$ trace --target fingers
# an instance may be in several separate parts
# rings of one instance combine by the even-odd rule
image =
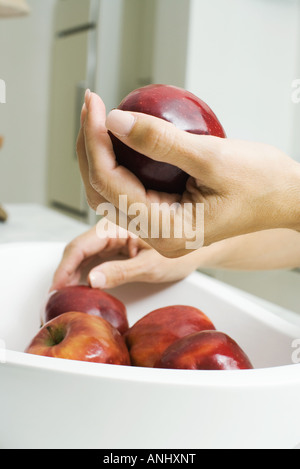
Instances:
[[[82,157],[81,167],[84,174],[85,183],[86,187],[91,186],[93,190],[119,209],[119,195],[126,194],[129,205],[137,201],[147,204],[146,192],[142,184],[132,173],[122,166],[118,166],[113,149],[112,143],[105,125],[106,118],[105,107],[101,99],[98,95],[91,93],[83,128],[86,160]]]
[[[202,177],[203,171],[206,173],[211,166],[211,159],[218,154],[220,143],[224,143],[224,140],[216,137],[195,135],[178,129],[172,124],[164,120],[144,114],[134,113],[118,110],[112,110],[108,116],[106,122],[106,127],[118,138],[124,143],[135,150],[155,160],[172,164],[180,168],[193,177]]]
[[[81,127],[78,136],[76,146],[78,162],[80,171],[85,188],[86,196],[89,206],[96,208],[99,204],[105,202],[105,199],[91,186],[90,182],[90,178],[88,161],[86,151],[84,134],[83,130],[83,126],[86,118],[87,112],[87,108],[84,103],[81,114]]]
[[[145,269],[145,265],[142,265],[138,255],[136,257],[124,260],[116,261],[112,261],[106,262],[95,268],[91,271],[89,275],[89,279],[90,283],[93,288],[103,288],[108,289],[116,287],[126,283],[130,283],[141,279],[141,275],[143,274]]]
[[[163,283],[176,281],[184,278],[196,269],[196,265],[195,256],[191,254],[187,256],[182,260],[166,258],[160,255],[157,251],[146,246],[144,242],[139,242],[139,248],[140,250],[136,256],[132,258],[124,260],[110,261],[104,263],[91,270],[89,276],[89,282],[93,288],[101,288],[110,289],[128,283],[136,282],[157,283]]]
[[[106,238],[98,239],[96,235],[96,228],[94,228],[79,236],[66,246],[61,260],[54,274],[50,291],[56,290],[72,283],[75,275],[75,273],[83,261],[96,254],[105,248],[109,240]]]
[[[135,237],[129,235],[127,244],[128,250],[127,254],[128,258],[124,260],[110,260],[92,269],[89,274],[89,279],[90,285],[94,288],[101,288],[110,289],[127,283],[138,282],[154,282],[159,281],[164,277],[162,261],[166,261],[163,257],[153,249],[152,249],[143,241]]]
[[[153,227],[152,208],[156,205],[166,205],[172,216],[171,207],[174,203],[182,206],[184,202],[204,203],[208,197],[220,193],[222,188],[220,173],[216,168],[224,168],[224,155],[220,149],[226,139],[214,137],[194,135],[178,129],[173,125],[163,120],[143,114],[126,112],[117,110],[112,111],[107,118],[104,103],[98,95],[90,93],[84,111],[83,126],[78,138],[78,151],[81,170],[90,206],[108,211],[107,218],[117,224],[116,217],[123,214],[127,217],[127,229],[132,232],[136,231],[135,223],[139,223],[140,237],[144,239],[160,253],[169,257],[178,257],[186,254],[185,241],[184,237],[170,241],[149,238],[149,226]],[[158,160],[176,165],[191,175],[187,185],[187,190],[182,197],[178,194],[166,194],[153,191],[146,191],[143,185],[133,173],[117,163],[108,129],[112,132],[126,144],[139,152]],[[172,227],[179,221],[182,225],[182,212],[177,210],[172,219]],[[217,162],[223,160],[221,167]],[[103,201],[108,202],[104,207]]]
[[[121,254],[131,258],[135,257],[139,251],[144,245],[137,237],[118,226],[108,223],[106,231],[101,233],[98,224],[90,230],[79,236],[66,246],[60,263],[57,268],[52,281],[50,292],[59,289],[65,286],[78,283],[80,276],[80,270],[84,270],[85,263],[95,259],[94,265],[98,265],[100,261],[109,256]]]
[[[88,100],[83,129],[85,144],[85,157],[81,163],[83,175],[88,194],[95,192],[115,207],[120,209],[120,195],[126,195],[129,207],[137,202],[143,204],[149,214],[150,202],[156,193],[147,192],[143,185],[135,175],[124,167],[117,164],[108,130],[114,133],[121,140],[135,150],[157,160],[173,164],[185,171],[198,181],[201,187],[210,187],[214,190],[218,180],[215,173],[224,148],[226,139],[208,136],[195,135],[178,129],[172,124],[163,120],[147,115],[116,110],[112,111],[107,118],[104,103],[98,95],[91,93]],[[168,203],[177,201],[175,196]],[[99,201],[96,196],[95,201]]]

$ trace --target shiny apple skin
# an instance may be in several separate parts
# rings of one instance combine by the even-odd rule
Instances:
[[[46,305],[42,321],[43,324],[66,312],[75,311],[86,313],[90,315],[101,317],[105,319],[115,327],[122,334],[128,330],[129,324],[128,325],[127,311],[125,305],[119,300],[113,296],[99,289],[94,289],[88,286],[82,285],[64,287],[51,294]]]
[[[148,367],[153,367],[164,351],[168,347],[175,341],[184,336],[203,330],[214,330],[215,328],[212,322],[203,312],[196,308],[190,306],[180,305],[174,305],[157,309],[149,313],[138,321],[126,332],[124,336],[131,358],[131,362],[133,366]]]
[[[239,370],[254,369],[248,357],[236,342],[230,336],[218,331],[203,331],[185,337],[175,342],[165,350],[161,357],[155,364],[155,368],[176,369],[205,370]]]
[[[194,134],[205,135],[210,135],[222,138],[226,138],[226,134],[221,124],[215,114],[206,103],[190,92],[178,87],[167,85],[158,84],[156,85],[149,85],[138,89],[132,92],[122,101],[118,107],[119,110],[138,112],[154,116],[170,122],[180,129]],[[124,166],[137,176],[146,189],[162,192],[180,194],[184,192],[189,175],[177,167],[170,164],[155,161],[131,149],[110,133],[117,161],[120,165]]]
[[[124,340],[120,333],[107,321],[100,317],[91,316],[77,311],[64,313],[45,324],[39,331],[26,349],[25,353],[50,357],[100,363],[123,365],[130,366],[130,357]],[[63,339],[58,343],[53,342],[53,336],[59,336]]]

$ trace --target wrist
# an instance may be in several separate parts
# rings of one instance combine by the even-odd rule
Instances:
[[[291,168],[289,180],[289,184],[282,201],[281,208],[282,214],[282,218],[284,221],[284,226],[278,226],[278,227],[291,229],[300,232],[300,164],[295,161]]]
[[[213,269],[218,268],[223,265],[227,257],[227,250],[224,245],[227,242],[223,240],[201,248],[196,251],[193,255],[193,259],[191,259],[191,263],[194,267],[195,270],[200,269]]]

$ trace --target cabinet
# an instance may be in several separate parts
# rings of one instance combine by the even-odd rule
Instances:
[[[152,63],[152,48],[156,0],[57,0],[54,30],[52,67],[49,140],[48,197],[49,205],[93,224],[97,218],[87,205],[76,154],[76,142],[80,121],[80,114],[86,88],[90,88],[101,96],[104,101],[108,111],[117,105],[125,95],[137,87],[151,83]]]
[[[92,48],[95,47],[97,24],[97,8],[100,2],[76,0],[59,0],[57,4],[53,48],[51,89],[49,147],[49,176],[48,199],[50,205],[83,218],[87,216],[88,210],[86,202],[76,154],[76,141],[79,128],[81,108],[84,100],[84,94],[87,87],[92,87],[95,71],[91,65],[91,58]]]

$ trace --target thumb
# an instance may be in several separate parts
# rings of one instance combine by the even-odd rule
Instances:
[[[90,285],[94,288],[106,289],[113,288],[123,284],[132,282],[136,280],[141,273],[141,264],[137,256],[131,259],[118,261],[112,261],[106,262],[95,268],[90,271],[89,275],[89,279]]]
[[[108,115],[106,121],[106,128],[125,144],[138,152],[155,160],[175,165],[192,176],[197,178],[197,170],[201,165],[201,172],[212,163],[212,157],[218,154],[220,144],[223,139],[216,137],[204,135],[197,135],[179,129],[173,124],[162,119],[145,114],[114,109]]]

